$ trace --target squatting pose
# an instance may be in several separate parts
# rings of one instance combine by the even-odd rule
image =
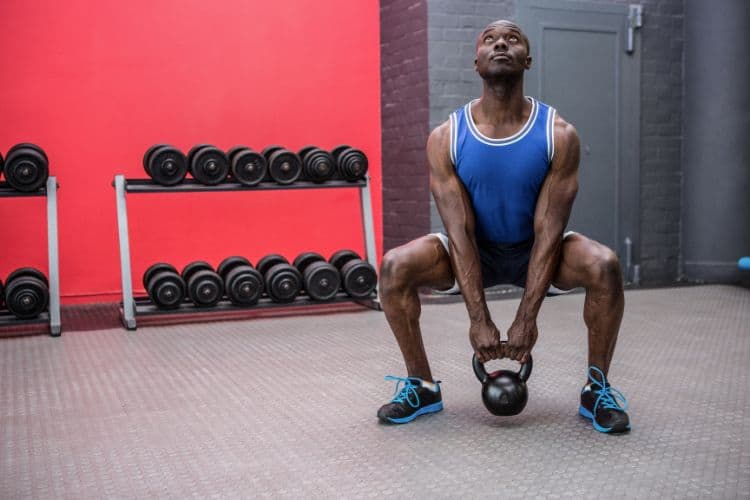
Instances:
[[[575,128],[556,113],[555,109],[523,94],[523,77],[531,65],[528,39],[517,24],[502,20],[489,24],[477,38],[475,68],[483,81],[483,95],[452,113],[447,121],[431,132],[427,144],[431,190],[447,233],[429,234],[388,252],[382,262],[380,289],[382,306],[405,360],[408,377],[386,377],[398,381],[395,398],[377,411],[379,420],[389,423],[406,423],[423,414],[443,410],[440,387],[433,379],[421,337],[419,288],[460,289],[470,317],[469,339],[480,362],[503,358],[526,362],[538,336],[537,317],[543,300],[551,286],[561,290],[585,287],[584,319],[588,330],[588,373],[580,398],[579,412],[600,432],[623,432],[630,429],[626,399],[606,380],[625,306],[619,261],[611,249],[576,232],[564,232],[578,188],[579,139]],[[525,289],[514,319],[507,332],[508,342],[500,342],[500,333],[490,317],[483,289],[497,284],[514,284]]]

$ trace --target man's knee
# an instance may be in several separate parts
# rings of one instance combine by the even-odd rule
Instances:
[[[404,286],[408,281],[409,257],[406,251],[401,246],[388,251],[384,256],[381,262],[380,277],[380,285],[381,291],[388,292],[386,291]]]
[[[601,244],[597,244],[592,253],[591,258],[590,271],[593,283],[601,286],[616,287],[620,287],[622,279],[621,269],[618,256],[611,249]]]

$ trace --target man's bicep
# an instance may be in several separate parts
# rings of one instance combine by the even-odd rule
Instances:
[[[578,168],[580,156],[580,142],[575,128],[565,122],[556,133],[556,140],[557,146],[550,170],[541,190],[535,217],[535,225],[537,229],[541,229],[551,223],[564,226],[567,222],[578,190]]]
[[[453,171],[453,166],[450,158],[449,149],[450,148],[449,131],[447,124],[443,124],[431,132],[427,142],[427,159],[429,168],[431,184],[433,182],[442,183],[449,179]]]
[[[552,169],[554,174],[552,178],[554,184],[549,192],[556,202],[564,206],[569,205],[571,208],[578,189],[578,169],[580,157],[580,142],[576,130],[569,124],[563,133],[564,139],[560,154],[553,161]]]
[[[456,176],[449,152],[449,130],[446,124],[435,129],[430,135],[427,144],[427,158],[429,167],[430,181],[430,188],[437,204],[450,193],[455,190]]]
[[[468,198],[450,157],[450,130],[447,123],[432,132],[428,141],[427,153],[430,170],[430,188],[437,208],[446,229],[449,233],[460,228],[467,230],[473,228],[473,214],[469,208]]]
[[[461,221],[465,221],[465,213],[463,199],[463,194],[460,183],[455,173],[445,172],[439,172],[435,175],[431,175],[430,185],[432,194],[438,211],[446,229],[454,222]]]

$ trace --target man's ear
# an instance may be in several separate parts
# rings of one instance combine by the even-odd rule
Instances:
[[[477,65],[478,61],[479,60],[475,58],[474,61],[474,68],[476,72],[478,69]]]
[[[527,56],[525,63],[525,69],[530,69],[532,62],[532,58],[531,56]]]

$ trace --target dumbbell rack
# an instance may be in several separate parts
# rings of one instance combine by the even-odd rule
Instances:
[[[51,336],[61,336],[60,292],[59,281],[58,225],[57,216],[57,191],[58,187],[56,177],[50,176],[47,180],[46,187],[33,192],[21,192],[8,187],[6,183],[0,183],[0,197],[37,197],[46,196],[47,202],[47,232],[49,275],[49,311],[42,313],[39,317],[32,319],[18,319],[8,312],[0,313],[0,333],[5,329],[14,331],[25,331],[27,326],[49,323]]]
[[[230,182],[208,187],[189,178],[175,186],[162,186],[149,179],[127,179],[122,175],[116,175],[113,184],[116,195],[118,230],[123,298],[122,302],[121,317],[124,327],[132,331],[137,328],[136,317],[140,317],[150,324],[161,324],[181,322],[195,316],[223,319],[245,318],[270,315],[274,313],[288,313],[292,310],[318,313],[341,309],[343,303],[356,303],[374,309],[381,310],[376,294],[369,299],[352,299],[342,292],[329,302],[317,303],[301,296],[291,303],[281,304],[275,303],[264,297],[253,307],[238,307],[223,299],[217,306],[210,308],[198,308],[187,301],[176,310],[159,310],[147,297],[134,298],[133,293],[126,198],[126,194],[179,193],[235,191],[248,192],[264,190],[290,190],[305,189],[360,188],[360,203],[366,250],[366,260],[377,270],[374,229],[369,177],[357,182],[334,180],[320,184],[304,181],[300,181],[287,185],[280,185],[271,181],[264,181],[252,187]]]

